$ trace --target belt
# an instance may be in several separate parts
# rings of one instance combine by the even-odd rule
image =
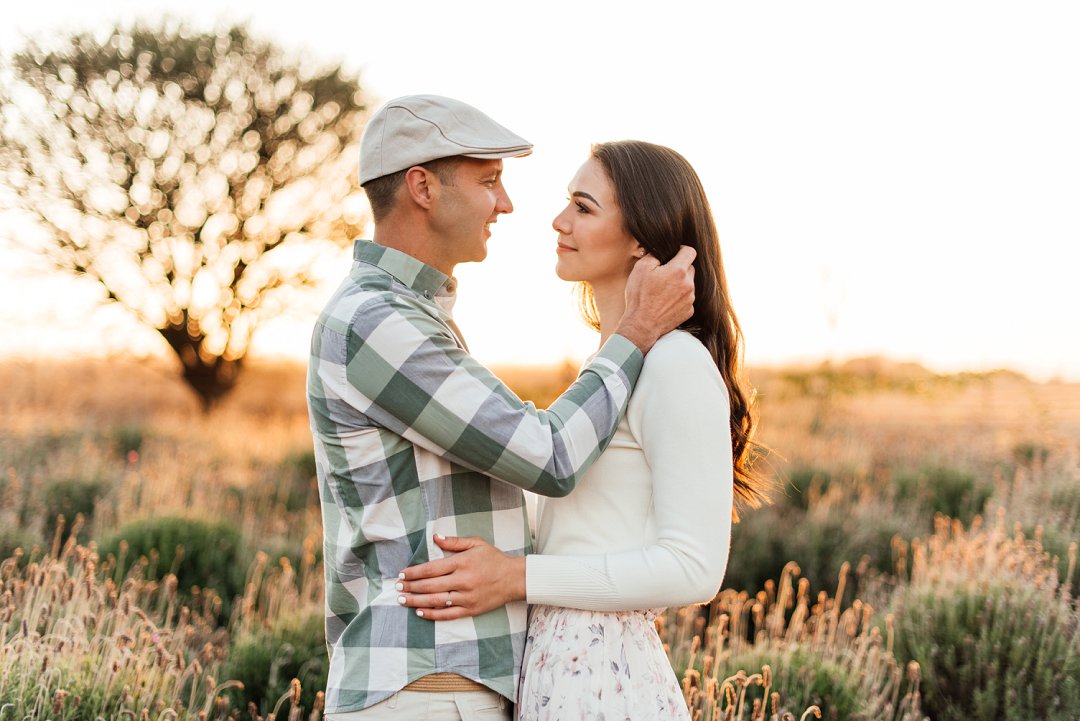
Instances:
[[[441,672],[427,675],[413,681],[404,687],[403,691],[436,693],[443,692],[456,692],[489,691],[490,689],[482,684],[454,673]]]

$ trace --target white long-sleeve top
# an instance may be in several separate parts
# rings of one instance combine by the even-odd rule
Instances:
[[[708,602],[717,592],[722,582],[729,554],[733,495],[733,463],[729,427],[730,405],[728,390],[707,349],[689,333],[676,330],[662,337],[647,355],[636,389],[610,445],[567,497],[538,499],[536,552],[526,557],[526,589],[528,603],[604,611],[632,610]]]

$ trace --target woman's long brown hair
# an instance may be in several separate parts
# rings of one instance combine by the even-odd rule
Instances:
[[[664,263],[674,257],[682,244],[696,249],[694,314],[682,327],[700,340],[712,356],[729,390],[731,443],[734,461],[734,494],[742,504],[756,507],[768,501],[769,481],[753,468],[753,461],[764,450],[753,438],[756,424],[751,390],[742,374],[743,335],[730,301],[716,226],[700,179],[687,160],[670,148],[640,141],[620,141],[592,145],[591,154],[602,166],[613,184],[626,229],[648,252]],[[599,319],[591,289],[587,284],[581,284],[582,313],[588,323],[598,329]]]

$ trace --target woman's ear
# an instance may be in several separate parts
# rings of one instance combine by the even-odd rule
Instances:
[[[633,253],[634,257],[639,259],[645,256],[647,252],[645,248],[638,243],[637,247]]]

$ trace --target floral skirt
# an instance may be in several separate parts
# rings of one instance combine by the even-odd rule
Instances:
[[[690,717],[682,692],[655,628],[653,611],[601,612],[538,605],[530,607],[529,623],[516,712],[518,721],[615,721],[647,719],[689,721]]]

